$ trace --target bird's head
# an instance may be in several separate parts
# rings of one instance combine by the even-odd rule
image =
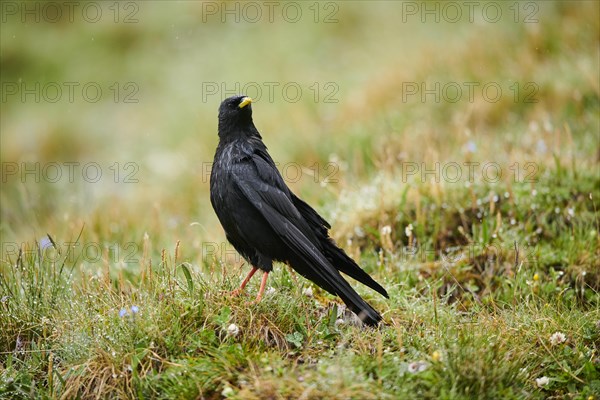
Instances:
[[[252,100],[250,97],[243,95],[237,95],[225,99],[221,104],[219,108],[219,127],[222,128],[242,128],[249,125],[252,125],[252,110],[251,106]]]

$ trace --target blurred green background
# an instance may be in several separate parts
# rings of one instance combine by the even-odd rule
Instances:
[[[0,252],[0,398],[120,398],[495,399],[595,399],[599,389],[600,251],[598,201],[600,194],[600,2],[594,1],[476,1],[204,2],[196,1],[0,2]],[[246,303],[259,282],[250,282],[245,298],[223,295],[237,286],[248,267],[227,243],[209,201],[209,171],[217,141],[217,110],[222,99],[243,90],[253,98],[254,121],[291,188],[332,222],[331,236],[391,294],[384,300],[358,284],[355,289],[383,315],[385,323],[375,331],[354,326],[335,299],[277,265],[264,301],[252,307]]]
[[[220,100],[245,88],[250,96],[262,95],[254,105],[254,119],[275,160],[284,165],[295,162],[289,185],[330,217],[336,217],[335,202],[369,183],[382,170],[391,172],[391,182],[400,182],[394,166],[403,161],[422,163],[478,161],[500,163],[507,180],[510,164],[530,162],[553,165],[554,157],[598,168],[598,59],[599,17],[598,2],[479,2],[469,5],[458,2],[311,2],[307,3],[173,2],[81,2],[77,3],[3,2],[0,63],[2,87],[1,134],[2,183],[1,232],[5,242],[32,240],[48,232],[66,240],[85,225],[89,240],[106,239],[140,243],[146,231],[157,239],[161,248],[181,239],[193,260],[194,249],[188,243],[224,239],[208,200],[208,172],[217,141],[216,118]],[[481,87],[490,83],[503,89],[497,101],[489,101]],[[456,92],[440,92],[449,83],[464,89],[456,102]],[[473,99],[468,99],[468,82],[476,84]],[[318,184],[332,171],[335,183]],[[419,89],[417,94],[408,94],[409,84]],[[424,95],[421,85],[438,93]],[[296,180],[296,166],[305,168]],[[338,221],[352,219],[352,215],[341,215]]]

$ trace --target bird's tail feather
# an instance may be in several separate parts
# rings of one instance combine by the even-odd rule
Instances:
[[[292,268],[305,277],[329,292],[340,297],[348,307],[352,311],[367,325],[377,325],[382,318],[380,314],[367,303],[350,285],[342,276],[338,270],[318,248],[295,226],[291,224],[278,224],[276,215],[271,208],[262,208],[268,214],[275,214],[272,218],[267,219],[281,239],[291,251],[287,259]]]
[[[333,265],[340,271],[362,283],[383,295],[384,297],[389,298],[387,291],[369,275],[351,258],[331,240],[326,240],[324,247],[324,254],[330,262]]]
[[[311,274],[307,278],[315,282],[316,284],[332,294],[340,297],[349,309],[355,313],[365,324],[372,326],[377,325],[382,318],[380,314],[361,297],[340,274],[336,272],[338,276],[326,273],[323,268],[319,268],[319,272],[317,275]],[[301,274],[305,276],[304,271],[313,271],[317,269],[308,265],[309,261],[301,257],[290,261],[290,265]]]
[[[348,284],[348,288],[342,288],[342,290],[337,292],[337,293],[351,311],[358,315],[362,322],[370,326],[376,326],[382,318],[382,316],[354,291]]]
[[[310,223],[318,237],[319,245],[323,247],[323,253],[332,265],[340,271],[362,283],[383,295],[384,297],[389,298],[386,290],[363,270],[328,236],[328,229],[331,228],[330,224],[324,219],[311,207],[306,203],[294,195],[292,195],[292,199],[295,205],[305,219]]]

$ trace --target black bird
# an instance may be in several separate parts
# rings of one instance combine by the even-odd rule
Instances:
[[[252,270],[234,293],[240,293],[257,270],[264,271],[259,292],[255,301],[261,301],[268,275],[272,270],[274,261],[286,262],[298,273],[332,294],[340,297],[344,302],[365,324],[376,325],[382,318],[380,314],[361,298],[339,272],[346,274],[389,298],[386,290],[357,265],[328,235],[330,224],[306,203],[294,195],[287,186],[272,160],[252,119],[251,98],[241,95],[225,99],[220,105],[218,120],[219,143],[216,150],[210,178],[210,195],[212,205],[224,229],[227,239],[242,256],[252,265]]]

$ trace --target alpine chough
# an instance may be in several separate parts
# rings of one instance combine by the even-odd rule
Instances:
[[[273,261],[280,261],[288,264],[298,273],[332,294],[340,297],[348,307],[367,325],[377,325],[382,318],[380,314],[361,298],[340,273],[340,271],[373,289],[388,298],[386,290],[357,265],[329,236],[330,224],[310,206],[290,191],[269,154],[260,134],[253,122],[252,115],[251,98],[241,95],[226,98],[220,105],[218,119],[218,131],[219,141],[214,158],[210,180],[210,197],[212,205],[229,241],[240,254],[252,265],[252,269],[236,292],[241,292],[258,269],[264,272],[256,302],[260,301],[264,292],[269,272],[273,270]]]

